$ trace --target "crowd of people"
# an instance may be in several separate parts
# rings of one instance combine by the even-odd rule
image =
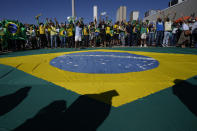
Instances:
[[[0,45],[1,51],[10,50],[12,51],[28,49],[49,48],[79,48],[102,47],[125,46],[131,46],[147,47],[151,46],[160,47],[167,47],[176,46],[184,48],[187,47],[193,47],[197,48],[197,21],[193,15],[187,19],[183,19],[177,22],[173,19],[171,19],[167,16],[162,17],[158,17],[157,22],[149,21],[125,21],[117,22],[113,24],[111,20],[106,19],[106,20],[93,21],[88,24],[84,24],[83,19],[76,20],[70,17],[67,22],[59,23],[56,18],[54,20],[46,18],[46,22],[42,23],[38,21],[40,16],[36,16],[37,25],[27,24],[23,24],[17,21],[5,20],[0,21]]]

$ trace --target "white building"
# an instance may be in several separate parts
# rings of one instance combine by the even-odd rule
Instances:
[[[169,17],[171,20],[174,16],[174,12],[176,12],[176,16],[175,19],[177,19],[183,16],[189,16],[194,13],[195,13],[196,17],[197,15],[197,0],[183,0],[179,1],[180,3],[174,5],[163,10],[161,10],[162,14],[166,15],[165,16],[169,14],[168,18]],[[149,16],[144,18],[143,21],[149,20],[150,21],[156,21],[158,17],[162,17],[160,13],[155,13],[157,14],[151,15]]]
[[[116,17],[116,21],[121,21],[119,22],[123,21],[126,21],[127,11],[127,10],[126,6],[120,6],[120,8],[118,8]]]
[[[93,21],[96,21],[94,20],[98,21],[98,7],[97,6],[93,6]]]
[[[174,5],[179,4],[185,1],[186,0],[171,0],[169,3],[169,7],[173,6]]]
[[[146,12],[145,13],[145,17],[147,17],[151,15],[153,15],[160,11],[161,10],[150,10]]]
[[[139,11],[132,11],[130,15],[130,21],[137,20],[139,19]]]
[[[72,15],[73,17],[76,16],[75,11],[75,0],[72,0]]]

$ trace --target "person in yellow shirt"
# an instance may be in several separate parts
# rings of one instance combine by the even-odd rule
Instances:
[[[42,23],[40,23],[39,28],[39,32],[40,36],[39,34],[41,43],[41,48],[47,47],[47,40],[45,32],[45,28],[46,29],[44,24]]]
[[[41,14],[37,16],[36,17],[37,23],[39,26],[38,32],[39,34],[40,40],[40,44],[41,48],[47,47],[47,39],[45,30],[46,28],[44,24],[43,23],[39,23],[39,18],[41,15]]]
[[[56,27],[54,23],[51,23],[50,28],[51,44],[51,48],[53,48],[53,41],[55,44],[55,48],[57,48],[57,34]]]
[[[114,26],[113,25],[114,33],[114,44],[117,45],[119,44],[119,22],[120,21],[116,22]]]
[[[109,46],[111,46],[111,29],[108,23],[105,29],[106,31],[105,30],[106,34],[106,44]],[[105,46],[106,48],[106,45]]]
[[[68,45],[69,48],[74,47],[74,42],[73,29],[73,25],[71,24],[70,23],[67,29],[67,33]]]
[[[50,25],[47,25],[46,27],[46,31],[47,33],[46,34],[48,43],[48,47],[50,47],[51,40],[50,37],[50,32],[51,30]]]
[[[82,34],[83,32],[84,43],[85,47],[89,47],[89,30],[86,24],[83,29],[83,30]]]

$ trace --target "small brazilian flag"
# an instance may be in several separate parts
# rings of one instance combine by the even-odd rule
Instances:
[[[19,40],[17,39],[22,40],[20,39],[24,40],[26,39],[26,35],[23,34],[25,34],[24,31],[25,33],[25,28],[22,23],[18,22],[19,21],[9,20],[5,20],[4,22],[3,20],[4,26],[6,29],[5,35],[10,39],[14,39]]]

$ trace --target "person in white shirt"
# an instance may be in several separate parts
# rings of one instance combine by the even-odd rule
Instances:
[[[177,42],[178,30],[179,30],[178,25],[179,24],[175,23],[173,24],[172,35],[172,44],[171,42],[172,46],[175,46]]]
[[[188,31],[189,29],[189,28],[188,24],[184,22],[182,26],[183,31]]]
[[[169,43],[169,39],[172,32],[172,23],[169,18],[166,18],[166,20],[164,24],[165,32],[164,33],[164,37],[162,46],[164,47],[168,47]]]
[[[75,50],[79,44],[79,42],[83,41],[82,40],[82,28],[80,27],[80,23],[78,22],[76,26],[75,33]]]

